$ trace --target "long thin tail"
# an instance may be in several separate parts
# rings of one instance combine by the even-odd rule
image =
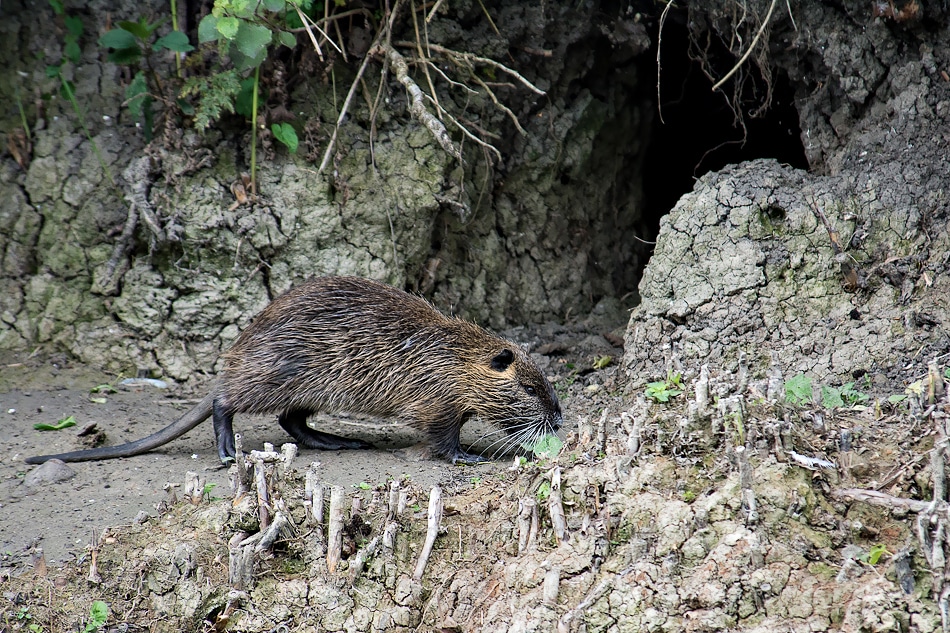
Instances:
[[[57,459],[68,462],[90,461],[132,456],[147,452],[163,445],[181,436],[211,416],[214,394],[210,393],[194,407],[170,425],[142,439],[124,444],[64,453],[28,457],[25,461],[29,464],[40,464],[52,459]]]

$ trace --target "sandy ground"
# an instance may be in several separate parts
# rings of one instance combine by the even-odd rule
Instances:
[[[182,483],[188,470],[198,472],[222,492],[214,496],[230,497],[227,469],[219,468],[210,420],[157,451],[129,458],[68,464],[76,474],[67,480],[30,487],[23,484],[28,474],[38,467],[23,463],[27,456],[84,448],[76,433],[93,422],[113,444],[141,438],[171,423],[204,394],[186,392],[174,385],[162,390],[152,387],[120,388],[118,393],[105,395],[89,393],[94,386],[115,381],[115,377],[61,360],[28,358],[24,356],[4,356],[0,365],[0,556],[22,556],[32,545],[42,547],[48,563],[54,564],[82,554],[95,533],[106,527],[127,524],[142,510],[156,516],[156,507],[165,497],[165,483]],[[301,450],[295,465],[304,470],[312,461],[320,461],[322,477],[338,485],[374,484],[406,475],[420,485],[428,486],[461,476],[473,477],[508,466],[507,461],[473,466],[452,466],[443,461],[428,458],[418,433],[394,423],[322,418],[320,430],[367,439],[380,448],[362,451]],[[275,418],[241,416],[235,419],[235,430],[244,433],[246,449],[261,448],[265,441],[278,445],[292,440],[277,424]],[[39,432],[32,427],[37,423],[54,423],[68,416],[74,416],[77,426],[57,431]],[[463,429],[463,444],[477,439],[479,429]],[[106,397],[106,403],[94,403],[90,398]]]

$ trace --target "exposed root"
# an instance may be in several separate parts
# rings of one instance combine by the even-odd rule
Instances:
[[[756,47],[760,38],[765,31],[777,3],[777,0],[772,0],[768,11],[759,29],[745,53],[727,74],[712,86],[713,91],[718,90],[746,61]]]
[[[427,128],[444,150],[458,160],[461,160],[461,150],[455,145],[441,121],[426,109],[424,103],[424,94],[418,86],[408,75],[408,66],[403,56],[390,46],[384,46],[382,49],[391,66],[398,81],[404,85],[410,97],[410,104],[409,109],[413,116]]]
[[[521,74],[494,60],[474,55],[474,54],[455,51],[435,44],[429,44],[428,48],[432,51],[443,54],[450,58],[457,66],[462,61],[486,65],[506,73],[518,80],[523,85],[536,94],[543,95],[547,93],[534,85]],[[393,44],[401,48],[415,48],[415,43],[403,41],[398,41]]]
[[[95,271],[91,292],[102,295],[113,296],[119,293],[122,278],[130,266],[127,256],[131,251],[134,244],[135,231],[140,219],[150,229],[155,240],[160,243],[166,241],[166,235],[160,226],[152,211],[147,194],[152,182],[151,160],[147,155],[133,162],[122,174],[130,189],[126,197],[129,203],[129,209],[124,227],[115,244],[110,259]]]
[[[479,92],[471,87],[476,84],[483,88],[495,106],[509,117],[520,134],[527,134],[514,112],[500,101],[488,83],[476,76],[475,69],[476,65],[484,65],[505,73],[536,94],[546,94],[518,72],[494,60],[469,53],[455,51],[428,42],[427,24],[438,8],[438,3],[425,19],[421,30],[415,14],[415,3],[411,6],[416,41],[391,42],[392,28],[401,2],[397,0],[390,11],[387,22],[380,29],[364,57],[345,99],[317,172],[323,173],[334,155],[339,129],[349,110],[358,86],[363,86],[364,94],[368,94],[363,79],[369,60],[383,58],[383,67],[379,90],[373,102],[367,97],[372,119],[370,145],[375,166],[375,121],[381,99],[387,71],[391,67],[396,78],[408,92],[410,112],[415,119],[425,126],[443,149],[458,161],[462,160],[462,148],[453,141],[442,120],[447,119],[467,138],[473,141],[500,161],[503,157],[498,149],[483,139],[496,136],[476,128],[479,134],[473,133],[468,125],[451,114],[440,102],[432,72],[436,72],[449,86],[460,87],[473,95]],[[338,26],[338,18],[355,12],[344,12],[332,15],[326,14],[322,20],[317,21],[301,16],[306,31],[318,55],[323,59],[320,38],[334,46],[346,60],[346,52],[334,42],[320,24]],[[455,66],[469,75],[461,81],[454,80],[430,60],[433,53],[447,57]],[[419,63],[428,83],[429,93],[424,92],[409,74],[410,64]],[[414,50],[416,58],[408,59],[396,50],[397,46]],[[434,104],[434,114],[427,108],[426,101]],[[500,85],[514,87],[513,82]]]

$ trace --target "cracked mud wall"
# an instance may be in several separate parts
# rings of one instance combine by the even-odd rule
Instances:
[[[928,4],[924,20],[900,23],[871,15],[870,7],[857,2],[836,7],[807,3],[795,11],[796,31],[787,15],[775,15],[768,33],[770,62],[794,82],[804,146],[813,170],[809,173],[765,160],[742,164],[703,177],[663,220],[657,244],[640,286],[642,301],[628,325],[625,365],[629,376],[638,384],[664,376],[674,359],[708,360],[711,364],[734,367],[739,353],[744,351],[760,372],[774,362],[786,372],[801,372],[848,381],[864,376],[893,381],[914,358],[921,362],[950,351],[950,301],[948,224],[950,220],[947,141],[950,136],[950,54],[946,13]],[[730,13],[718,4],[706,13],[707,27],[720,36],[731,33]],[[755,3],[754,13],[764,16],[769,3]]]
[[[188,129],[163,129],[148,147],[121,104],[127,78],[96,45],[102,15],[134,20],[146,10],[162,16],[167,6],[101,2],[65,7],[83,19],[82,61],[68,67],[87,125],[109,173],[105,173],[71,109],[45,74],[45,65],[61,61],[62,28],[44,8],[4,3],[6,33],[17,33],[4,46],[3,92],[22,94],[33,129],[33,157],[24,170],[6,153],[0,167],[0,253],[0,347],[66,350],[80,360],[120,371],[147,369],[185,380],[196,370],[213,372],[215,357],[270,298],[308,276],[331,273],[364,275],[429,294],[438,306],[496,328],[586,312],[601,296],[617,296],[633,289],[643,255],[624,236],[640,229],[638,168],[648,116],[632,102],[638,78],[634,58],[649,42],[635,23],[611,33],[611,15],[554,7],[502,3],[488,7],[504,29],[496,35],[479,4],[453,3],[430,24],[429,41],[504,60],[546,90],[545,96],[502,86],[496,91],[528,131],[523,137],[485,95],[446,92],[471,121],[495,134],[504,160],[491,159],[473,143],[467,144],[462,168],[436,146],[428,132],[410,118],[403,89],[390,77],[371,152],[367,102],[354,98],[326,177],[315,172],[339,111],[340,90],[352,80],[352,67],[336,66],[336,98],[328,79],[313,78],[295,85],[290,104],[299,124],[312,123],[318,131],[308,159],[265,148],[259,166],[260,200],[235,207],[231,186],[248,167],[248,128],[236,118],[203,137]],[[131,252],[119,258],[112,277],[105,270],[127,221],[130,195],[141,195],[154,214],[154,225],[136,224]],[[6,133],[19,127],[19,110],[11,104],[1,119]],[[379,68],[366,76],[374,91]]]

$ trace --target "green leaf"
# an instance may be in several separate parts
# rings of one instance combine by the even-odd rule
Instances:
[[[549,481],[543,481],[538,488],[536,494],[537,498],[540,502],[544,502],[546,500],[550,497],[552,491],[551,486]]]
[[[65,16],[64,21],[65,25],[69,34],[76,38],[80,37],[83,32],[83,24],[80,18],[73,16]]]
[[[135,35],[129,31],[123,28],[109,30],[98,39],[98,45],[105,48],[120,49],[138,48],[138,41]]]
[[[661,403],[669,402],[671,398],[683,393],[682,389],[674,388],[680,385],[681,377],[677,374],[671,374],[667,380],[659,381],[648,383],[644,393],[646,397]]]
[[[266,47],[272,42],[272,32],[265,26],[241,21],[235,40],[238,50],[243,54],[249,58],[256,59],[266,53]]]
[[[127,31],[139,40],[146,41],[151,34],[150,30],[143,17],[143,19],[138,22],[128,21],[121,21],[117,23],[120,29]]]
[[[785,382],[786,400],[792,404],[807,404],[811,402],[813,398],[813,392],[811,379],[803,374],[798,374]]]
[[[841,396],[840,390],[830,387],[822,386],[821,391],[822,403],[825,408],[830,409],[841,407],[844,407],[845,403]]]
[[[172,31],[172,32],[158,39],[153,45],[153,51],[160,51],[162,48],[179,53],[187,53],[193,51],[194,47],[190,44],[187,35],[180,31]]]
[[[133,48],[129,48],[117,49],[107,55],[107,59],[111,62],[122,65],[130,65],[136,63],[142,56],[142,50],[137,46]]]
[[[241,22],[238,18],[232,17],[224,17],[217,20],[216,29],[220,35],[229,40],[233,40],[238,34]]]
[[[872,565],[876,565],[884,554],[890,554],[885,545],[881,544],[877,544],[871,548],[868,554],[868,562]]]
[[[56,15],[64,15],[64,6],[61,0],[49,0],[49,3],[53,10]]]
[[[113,385],[106,383],[95,386],[90,389],[90,393],[117,393],[118,391]],[[128,88],[126,91],[127,98],[128,96]]]
[[[103,397],[90,397],[89,400],[94,403],[99,404],[104,404],[108,402],[107,398]]]
[[[81,55],[81,49],[76,40],[71,39],[64,45],[64,56],[75,64],[79,63]]]
[[[249,119],[253,117],[253,105],[252,105],[254,86],[254,80],[252,76],[240,82],[240,89],[236,97],[234,110],[239,114]]]
[[[184,115],[189,116],[195,116],[196,110],[193,105],[186,100],[182,98],[176,99],[176,103]]]
[[[299,141],[295,130],[290,124],[286,123],[273,124],[271,130],[277,140],[284,144],[292,154],[297,152]]]
[[[604,368],[610,365],[613,360],[612,356],[608,355],[595,358],[592,366],[594,370],[599,370]]]
[[[297,40],[295,34],[286,31],[282,31],[278,33],[278,39],[281,44],[289,48],[293,48],[297,45]]]
[[[548,457],[553,458],[558,454],[563,446],[563,441],[557,435],[549,434],[544,436],[533,445],[530,449],[535,456],[541,458]]]
[[[264,0],[263,3],[265,10],[272,12],[278,12],[283,11],[286,5],[285,0]]]
[[[259,56],[253,57],[247,56],[239,50],[234,42],[232,42],[227,54],[236,69],[241,72],[256,68],[266,59],[267,51],[267,47],[260,49]]]
[[[854,382],[849,382],[841,387],[840,392],[842,397],[848,405],[857,405],[867,401],[871,398],[866,394],[854,388]]]
[[[238,16],[247,19],[254,18],[256,9],[259,5],[259,0],[228,0],[230,6],[228,8],[231,13]]]
[[[143,116],[143,111],[146,101],[149,97],[147,83],[145,75],[143,71],[139,71],[126,89],[125,94],[128,108],[133,118],[138,119]]]
[[[61,72],[61,68],[57,65],[50,65],[46,67],[46,76],[49,78],[55,78],[60,76]]]
[[[95,631],[102,627],[107,621],[109,614],[109,609],[106,603],[102,601],[94,601],[90,609],[90,620],[87,624],[86,631]]]
[[[219,33],[217,29],[218,18],[211,14],[207,14],[201,21],[198,28],[198,35],[199,43],[203,43],[217,40],[219,37]]]
[[[905,394],[895,394],[887,397],[887,402],[891,404],[896,404],[906,400],[908,396]]]
[[[76,425],[76,422],[73,416],[68,416],[68,417],[60,420],[53,424],[40,423],[34,424],[34,429],[41,431],[52,431],[65,429]]]

